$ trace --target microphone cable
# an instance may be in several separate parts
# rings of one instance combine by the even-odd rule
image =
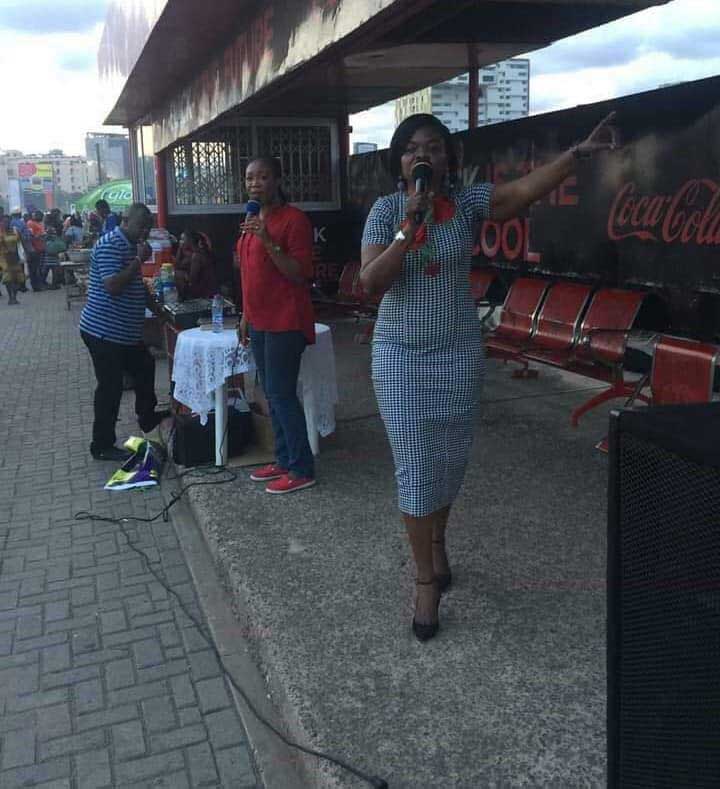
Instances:
[[[172,480],[197,477],[202,479],[222,475],[226,475],[221,479],[202,482],[190,482],[171,494],[170,501],[157,513],[151,517],[131,516],[116,518],[98,515],[87,511],[76,512],[73,520],[113,524],[118,526],[125,539],[126,543],[142,560],[148,571],[169,594],[173,596],[182,612],[195,627],[215,656],[222,671],[234,689],[240,696],[256,719],[288,747],[331,763],[354,775],[376,789],[388,789],[388,782],[384,779],[370,774],[336,756],[304,746],[292,740],[263,716],[251,701],[245,691],[227,667],[211,633],[205,627],[188,609],[180,596],[168,583],[156,566],[162,564],[160,559],[152,560],[136,543],[127,530],[126,525],[132,522],[144,524],[151,524],[161,519],[168,523],[170,510],[193,487],[226,484],[237,480],[237,474],[226,467],[207,464],[187,470],[171,478]],[[237,357],[241,344],[238,340],[233,363],[233,377]],[[220,447],[221,451],[229,431],[229,421],[224,432]]]

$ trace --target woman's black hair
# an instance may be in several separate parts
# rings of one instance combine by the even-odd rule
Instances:
[[[282,178],[282,166],[280,160],[274,157],[268,156],[258,156],[250,159],[247,163],[246,168],[255,163],[260,163],[267,166],[271,171],[276,180],[280,181]],[[289,202],[280,184],[278,187],[278,196],[282,204]]]
[[[394,133],[390,145],[390,168],[392,176],[396,181],[402,178],[401,158],[414,134],[421,128],[430,127],[439,132],[444,142],[448,160],[448,171],[451,183],[457,178],[458,170],[458,162],[457,155],[450,131],[437,117],[429,114],[415,114],[406,118],[399,124]]]

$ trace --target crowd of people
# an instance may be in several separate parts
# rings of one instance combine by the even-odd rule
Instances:
[[[0,207],[0,283],[6,286],[9,306],[19,304],[17,292],[28,292],[28,288],[34,292],[59,289],[65,281],[61,265],[62,257],[68,250],[88,245],[120,224],[121,216],[113,212],[106,200],[98,200],[95,206],[95,211],[82,213],[78,210],[63,214],[57,207],[45,212],[38,210],[24,212],[16,208],[8,214]]]
[[[60,265],[61,257],[69,248],[82,246],[86,233],[86,223],[78,212],[63,215],[58,208],[45,213],[38,210],[26,214],[17,209],[8,215],[0,208],[0,271],[2,282],[6,287],[10,305],[18,304],[17,292],[27,292],[29,286],[35,292],[47,289],[58,289],[63,281]]]

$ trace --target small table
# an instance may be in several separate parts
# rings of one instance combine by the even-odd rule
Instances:
[[[208,329],[195,328],[179,332],[174,352],[172,380],[175,384],[173,397],[201,416],[201,424],[206,424],[209,412],[215,407],[215,428],[216,466],[224,466],[227,461],[227,443],[224,439],[227,428],[227,379],[235,375],[256,370],[250,347],[239,347],[236,329],[226,329],[217,334]],[[332,335],[329,327],[323,324],[316,324],[317,344],[307,347],[302,356],[298,386],[298,394],[303,401],[310,445],[315,456],[320,452],[318,435],[327,436],[335,430],[334,408],[338,400]]]

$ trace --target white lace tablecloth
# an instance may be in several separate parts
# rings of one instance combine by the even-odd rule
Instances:
[[[298,394],[303,403],[307,421],[313,423],[319,435],[325,437],[335,432],[335,407],[338,401],[338,394],[332,333],[328,325],[315,323],[316,345],[307,346],[302,356],[298,385]]]
[[[251,348],[238,347],[237,332],[228,328],[221,333],[196,328],[183,331],[178,335],[173,364],[174,398],[200,415],[202,424],[206,424],[208,414],[214,407],[214,393],[230,376],[256,370]],[[333,341],[330,328],[323,324],[315,324],[317,344],[307,347],[302,356],[298,386],[298,394],[302,401],[309,426],[314,425],[317,432],[324,437],[335,431],[335,406],[338,400]]]
[[[200,327],[179,332],[174,354],[172,379],[175,384],[173,397],[200,416],[202,424],[206,424],[209,412],[214,409],[214,392],[231,376],[252,371],[256,368],[250,350],[239,346],[237,332],[233,329],[226,329],[218,334]]]

